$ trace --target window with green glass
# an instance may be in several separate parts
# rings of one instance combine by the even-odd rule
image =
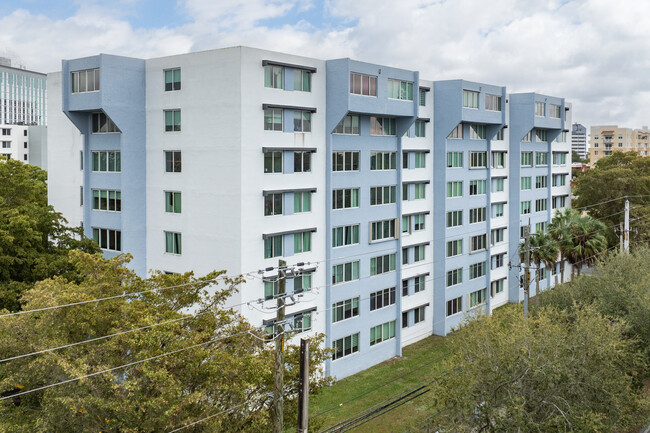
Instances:
[[[269,151],[264,153],[264,173],[283,173],[283,151]]]
[[[181,68],[176,68],[174,69],[164,70],[165,82],[165,91],[175,91],[181,89]]]
[[[296,69],[294,72],[294,90],[298,91],[311,92],[311,83],[312,73],[309,71]]]
[[[378,275],[383,273],[390,272],[395,270],[395,262],[396,256],[394,252],[393,254],[389,254],[371,258],[370,261],[370,276]]]
[[[311,212],[311,191],[304,191],[302,192],[294,192],[294,213]]]
[[[304,231],[306,232],[294,233],[294,254],[311,251],[311,231]]]
[[[353,262],[345,263],[333,266],[332,271],[332,284],[340,284],[351,281],[358,280],[359,278],[359,261],[355,261]]]
[[[167,191],[165,193],[165,206],[166,212],[171,213],[181,213],[181,192]]]
[[[177,131],[181,131],[181,109],[176,109],[174,110],[164,110],[165,126],[165,131],[168,132]]]
[[[264,130],[271,131],[283,131],[283,108],[266,108],[264,111]]]
[[[463,166],[463,152],[447,152],[447,168],[462,168]]]
[[[406,100],[413,101],[413,83],[411,82],[396,80],[392,79],[388,79],[388,98]]]
[[[175,232],[169,232],[165,231],[166,247],[166,253],[174,254],[178,255],[182,254],[181,242],[182,238],[181,233]]]
[[[264,239],[264,258],[271,258],[281,256],[283,255],[283,235],[277,235],[275,236],[269,236]]]
[[[266,65],[264,68],[264,86],[270,88],[277,88],[282,89],[284,88],[283,84],[284,68],[281,66],[270,65]]]

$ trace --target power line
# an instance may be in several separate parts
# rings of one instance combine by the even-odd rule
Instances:
[[[186,425],[176,428],[172,430],[168,431],[168,433],[172,433],[180,431],[184,429],[195,425],[213,418],[231,411],[235,409],[243,406],[249,403],[248,401],[245,402],[230,408],[223,410],[219,412],[198,420]]]

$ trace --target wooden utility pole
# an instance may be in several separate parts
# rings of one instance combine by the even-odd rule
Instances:
[[[629,214],[630,207],[629,206],[629,201],[626,197],[625,203],[624,216],[624,249],[626,253],[629,253]]]
[[[300,357],[300,371],[299,384],[298,407],[298,426],[297,433],[308,433],[308,415],[309,393],[309,357],[309,338],[301,338]]]
[[[275,339],[275,360],[274,383],[274,391],[273,395],[274,399],[274,433],[283,433],[283,390],[284,368],[284,332],[285,310],[286,276],[286,261],[280,259],[278,263],[278,285],[277,304],[276,323],[275,330],[276,334]]]
[[[523,227],[524,234],[525,244],[524,243],[525,254],[524,281],[524,317],[528,319],[529,297],[530,275],[530,226],[528,225]]]

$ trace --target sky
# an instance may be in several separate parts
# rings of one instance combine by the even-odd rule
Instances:
[[[612,124],[636,128],[650,123],[650,3],[645,0],[419,0],[103,0],[0,0],[0,56],[12,58],[13,63],[42,73],[61,70],[61,60],[104,53],[147,58],[241,45],[324,59],[348,57],[369,62],[420,71],[420,77],[429,80],[462,79],[507,86],[508,92],[535,92],[565,98],[573,104],[573,120],[586,126]]]

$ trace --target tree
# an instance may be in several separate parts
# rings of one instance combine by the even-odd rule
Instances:
[[[449,373],[434,384],[431,394],[439,411],[431,419],[431,431],[478,432],[599,432],[626,431],[647,414],[647,403],[635,378],[643,360],[630,340],[623,338],[626,328],[625,323],[600,315],[590,306],[569,311],[550,308],[539,309],[528,319],[523,318],[515,308],[508,308],[494,316],[473,317],[452,339],[453,354],[446,363]]]
[[[541,265],[543,264],[545,270],[550,270],[554,268],[558,256],[559,250],[558,246],[554,239],[546,232],[541,232],[530,237],[531,259],[537,270],[535,279],[536,283],[536,295],[540,293],[540,287],[539,285],[541,273]],[[525,247],[525,243],[521,243],[519,248],[521,261],[524,261]],[[537,295],[536,298],[536,303],[539,303],[539,298]]]
[[[17,399],[0,402],[0,430],[8,432],[65,431],[94,431],[127,433],[167,431],[216,414],[213,418],[192,427],[191,432],[265,432],[271,430],[271,412],[269,408],[273,386],[273,349],[261,333],[255,330],[238,315],[224,307],[225,300],[231,296],[240,279],[227,279],[221,270],[196,279],[191,273],[180,275],[154,274],[149,280],[143,280],[126,268],[127,255],[105,260],[99,256],[72,251],[69,260],[84,278],[79,282],[56,277],[38,283],[24,294],[25,310],[139,292],[125,297],[10,317],[0,318],[0,359],[77,342],[163,322],[170,323],[12,361],[0,368],[0,393],[10,391],[17,385],[27,390],[176,351],[178,352],[68,384],[26,394]],[[285,403],[287,423],[295,421],[298,377],[297,348],[291,346],[286,349]],[[327,383],[319,367],[327,354],[320,346],[320,339],[313,339],[311,350],[312,392]],[[226,285],[210,294],[208,288],[216,279]]]
[[[572,247],[570,226],[577,217],[577,213],[570,208],[566,208],[562,211],[555,213],[549,227],[549,233],[551,237],[557,244],[560,254],[560,265],[561,281],[564,282],[564,264],[568,256],[571,252]]]
[[[69,275],[73,270],[73,266],[69,263],[67,252],[71,249],[78,249],[91,253],[101,251],[93,241],[83,237],[81,230],[68,227],[64,218],[47,204],[47,173],[39,168],[14,160],[0,161],[0,230],[0,309],[5,308],[16,312],[20,307],[20,295],[37,281],[57,275]]]

